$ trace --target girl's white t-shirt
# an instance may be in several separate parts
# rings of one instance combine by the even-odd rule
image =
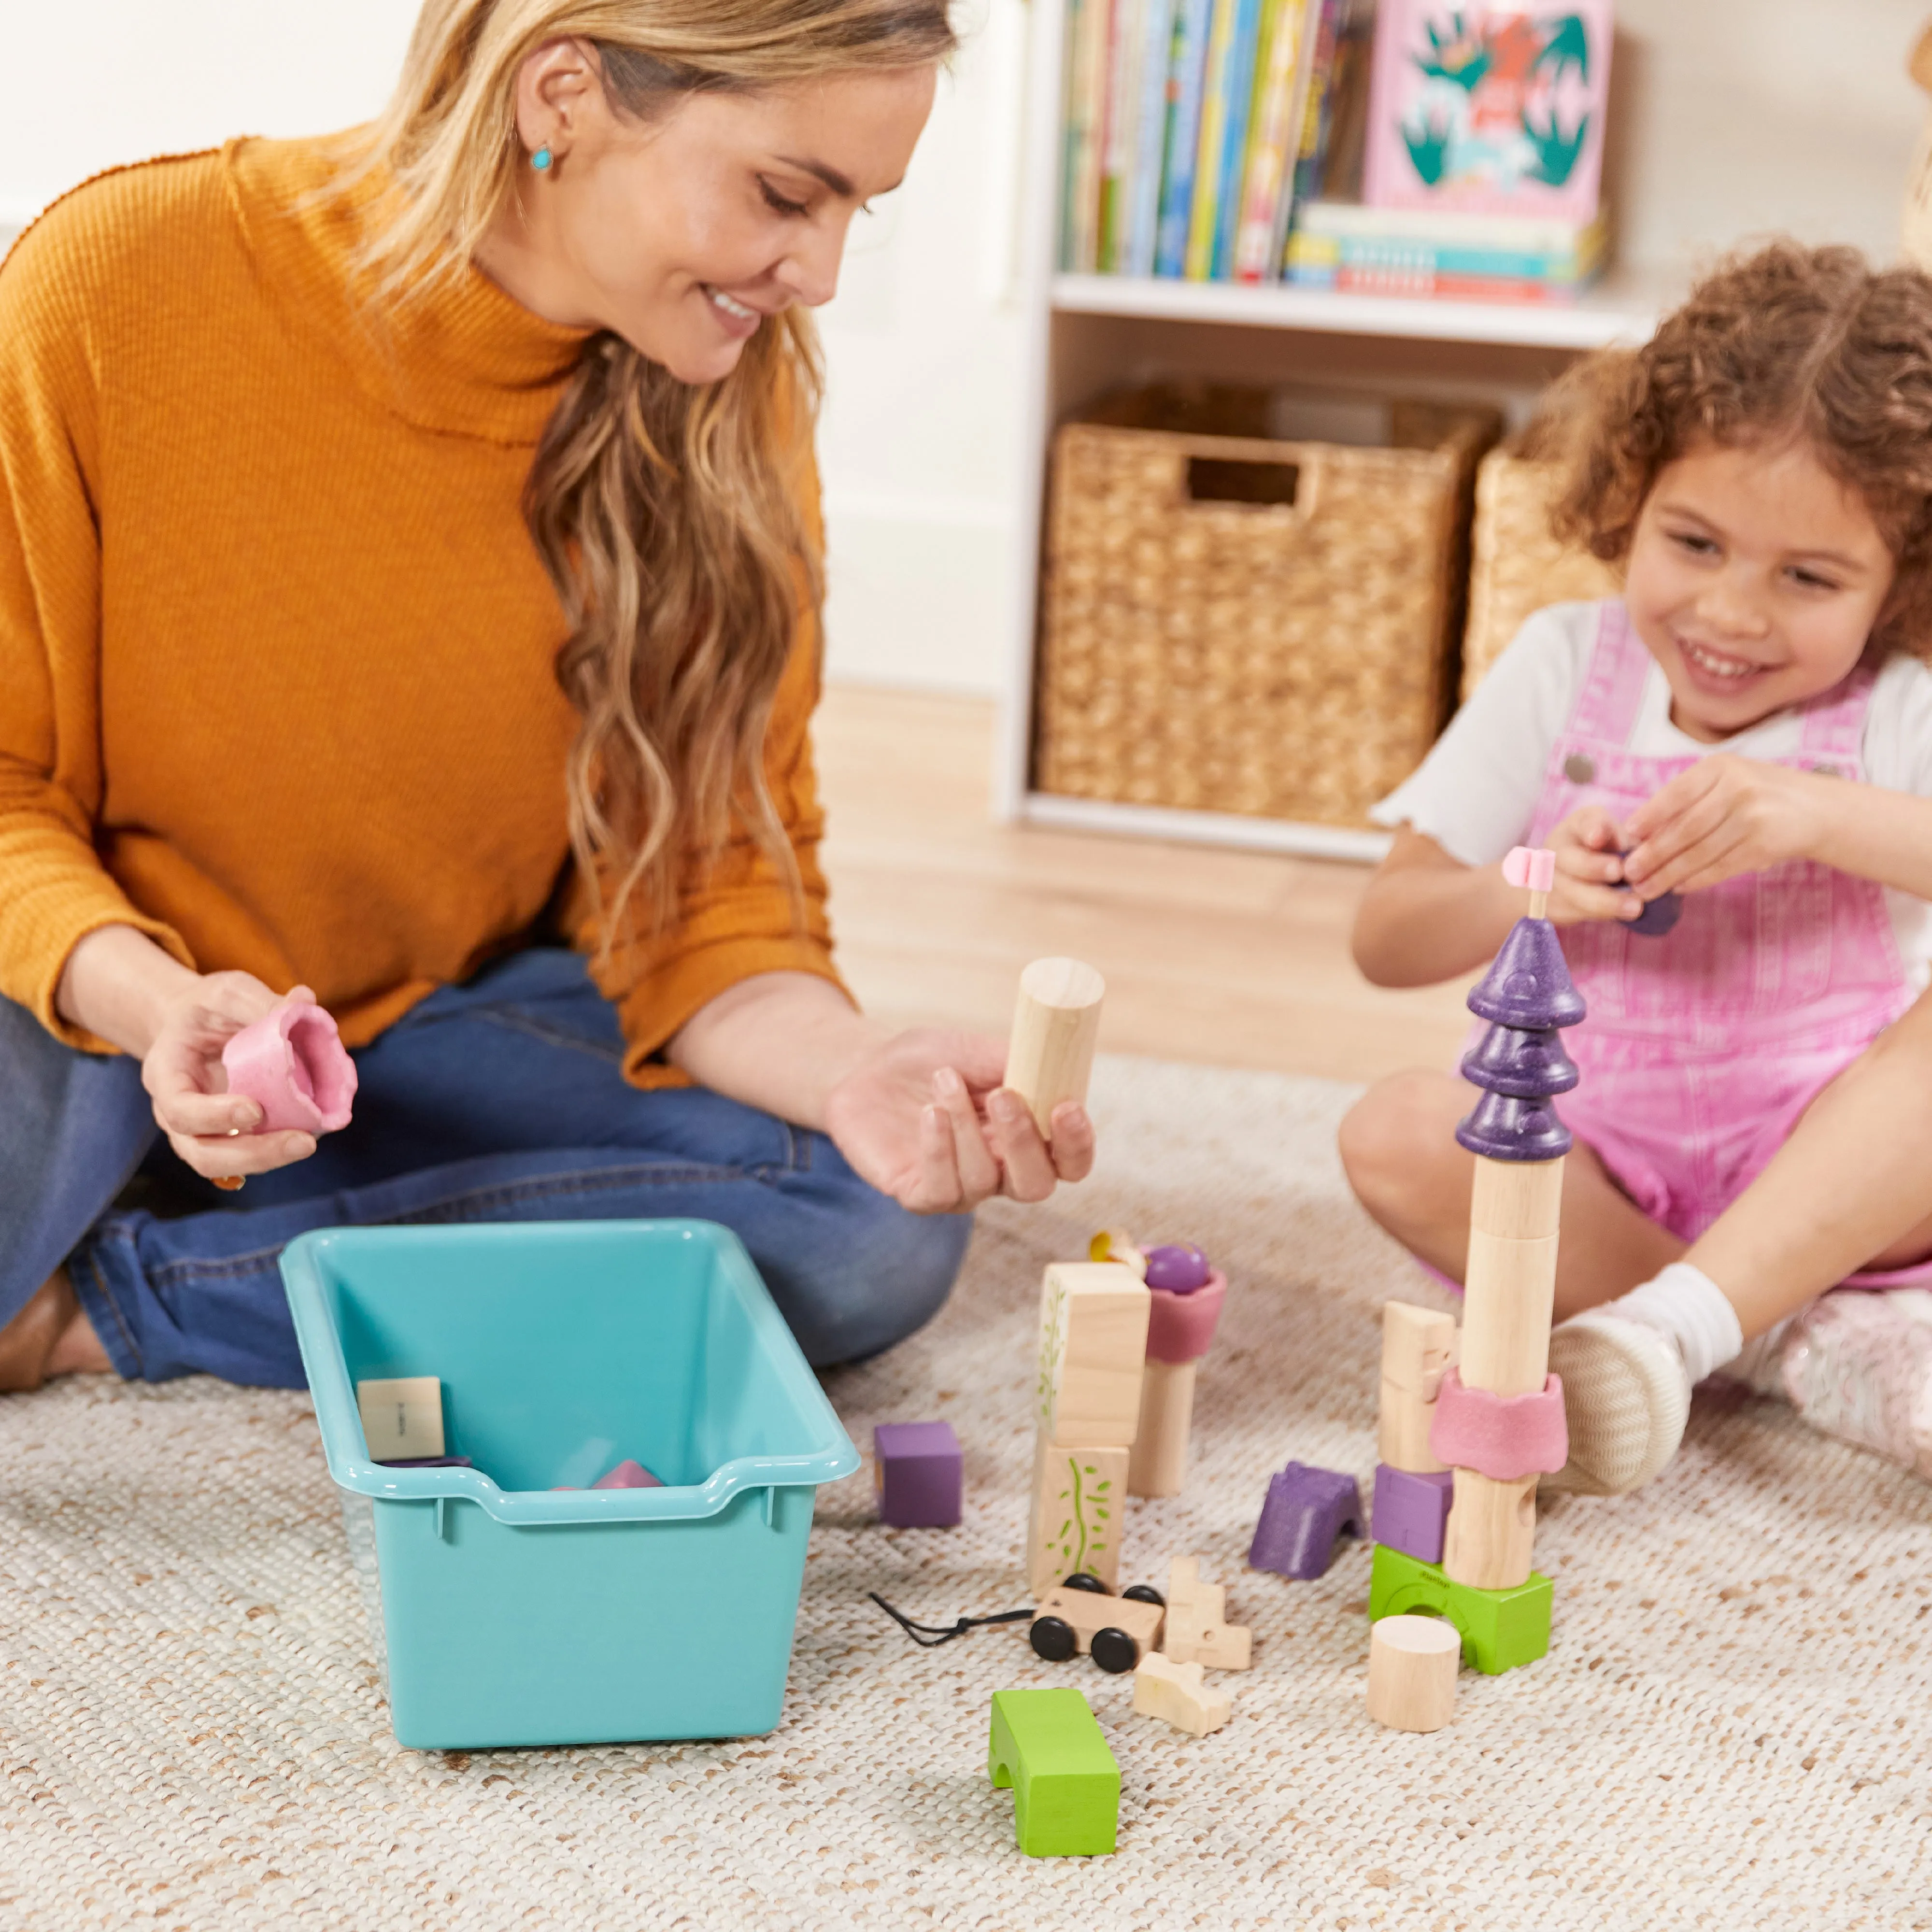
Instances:
[[[1602,607],[1594,602],[1552,604],[1529,617],[1412,776],[1371,811],[1374,822],[1390,827],[1406,824],[1436,840],[1450,856],[1473,867],[1496,863],[1528,835],[1555,742],[1566,726],[1586,677]],[[1864,781],[1872,785],[1932,798],[1932,669],[1916,657],[1894,654],[1881,667],[1869,703],[1862,746]],[[1795,710],[1781,710],[1718,745],[1691,739],[1670,721],[1670,688],[1658,665],[1648,665],[1628,748],[1645,758],[1702,757],[1718,751],[1766,760],[1793,756],[1800,750],[1801,723]],[[1886,898],[1907,978],[1916,991],[1932,982],[1932,907],[1914,896],[1887,888]]]

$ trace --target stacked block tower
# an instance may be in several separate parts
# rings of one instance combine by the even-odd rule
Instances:
[[[1448,1618],[1461,1634],[1465,1659],[1490,1674],[1543,1656],[1549,1642],[1551,1585],[1532,1568],[1538,1478],[1561,1468],[1568,1455],[1560,1381],[1547,1370],[1564,1162],[1572,1141],[1551,1103],[1580,1077],[1562,1046],[1560,1031],[1584,1018],[1584,1004],[1571,983],[1556,929],[1544,915],[1555,866],[1553,854],[1517,848],[1504,863],[1505,877],[1530,890],[1530,905],[1467,1003],[1490,1028],[1462,1062],[1462,1075],[1484,1092],[1456,1136],[1475,1156],[1463,1322],[1457,1350],[1446,1317],[1393,1305],[1385,1315],[1382,1444],[1385,1464],[1393,1445],[1403,1457],[1388,1487],[1405,1500],[1384,1538],[1384,1469],[1378,1475],[1370,1618],[1424,1610]],[[1444,1493],[1440,1471],[1448,1471],[1448,1509],[1439,1562],[1418,1552],[1427,1534],[1429,1510],[1418,1482]],[[1427,1454],[1419,1454],[1418,1427],[1420,1411],[1427,1410]]]
[[[1041,1298],[1036,1402],[1036,1452],[1025,1556],[1029,1587],[1036,1599],[1075,1572],[1086,1572],[1117,1589],[1131,1449],[1138,1435],[1151,1300],[1150,1291],[1130,1266],[1120,1262],[1053,1264],[1045,1270]]]

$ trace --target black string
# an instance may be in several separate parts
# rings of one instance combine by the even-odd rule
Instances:
[[[932,1647],[967,1634],[974,1628],[1032,1619],[1035,1613],[1030,1607],[978,1617],[962,1616],[950,1626],[927,1625],[913,1621],[875,1592],[868,1592],[870,1600],[887,1613],[920,1647]]]

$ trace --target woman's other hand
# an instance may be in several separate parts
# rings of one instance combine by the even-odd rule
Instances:
[[[991,1035],[920,1028],[891,1036],[866,1053],[832,1089],[824,1109],[826,1131],[860,1176],[910,1210],[928,1213],[965,1212],[996,1193],[1028,1202],[1045,1199],[1060,1182],[1083,1180],[1092,1168],[1095,1146],[1094,1127],[1084,1106],[1064,1102],[1054,1111],[1051,1142],[1042,1136],[1024,1101],[1002,1085],[1006,1042]]]

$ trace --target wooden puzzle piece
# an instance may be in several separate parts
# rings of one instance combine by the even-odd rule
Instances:
[[[1157,1718],[1194,1736],[1204,1736],[1227,1723],[1232,1714],[1232,1693],[1204,1686],[1203,1664],[1198,1661],[1180,1664],[1158,1652],[1150,1652],[1142,1658],[1135,1672],[1134,1712]]]
[[[1186,1556],[1171,1559],[1164,1649],[1169,1660],[1178,1664],[1198,1662],[1213,1668],[1244,1670],[1252,1666],[1252,1635],[1249,1628],[1228,1624],[1225,1614],[1226,1587],[1201,1581],[1199,1557]]]

